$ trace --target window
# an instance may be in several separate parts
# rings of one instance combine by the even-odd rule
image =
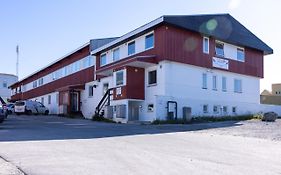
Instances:
[[[157,82],[157,71],[155,70],[153,71],[148,72],[148,84],[151,85],[158,83]]]
[[[41,103],[44,104],[44,97],[41,98]]]
[[[224,57],[224,44],[220,42],[216,42],[215,51],[217,56],[221,56]]]
[[[51,104],[51,95],[48,95],[48,104]]]
[[[43,83],[43,78],[40,78],[38,81],[39,86],[42,86],[44,82]]]
[[[244,62],[245,60],[245,56],[244,49],[238,48],[237,49],[237,60],[240,61]]]
[[[237,111],[237,107],[232,107],[232,113],[236,113]]]
[[[208,113],[208,105],[203,105],[203,113]]]
[[[134,41],[128,44],[128,55],[136,54],[135,53],[135,41]]]
[[[3,88],[7,88],[7,82],[4,81],[3,84]]]
[[[33,84],[33,88],[36,88],[37,86],[37,81],[34,81]]]
[[[219,113],[219,106],[215,105],[214,107],[213,105],[213,112],[215,113]]]
[[[203,89],[207,89],[207,75],[208,74],[204,73],[202,75],[202,87]]]
[[[227,90],[227,82],[226,77],[222,77],[222,91],[226,92]]]
[[[149,49],[154,47],[154,34],[150,34],[146,36],[145,39],[145,49]]]
[[[213,90],[217,90],[217,76],[213,76]]]
[[[148,112],[153,112],[154,110],[154,104],[148,104]]]
[[[228,113],[228,107],[227,106],[223,106],[223,113]]]
[[[59,93],[57,93],[56,96],[56,103],[59,104]]]
[[[88,91],[89,97],[93,97],[93,86],[90,85]]]
[[[124,84],[124,75],[123,77],[124,73],[123,71],[119,71],[117,72],[116,73],[116,86],[120,86]]]
[[[203,53],[209,54],[209,38],[205,37],[203,39]]]
[[[72,68],[74,72],[78,72],[80,69],[80,65],[79,61],[75,61],[77,62],[73,63],[73,68]]]
[[[102,54],[100,60],[100,66],[104,66],[105,65],[107,60],[106,59],[106,54]]]
[[[242,93],[242,80],[234,79],[234,92],[238,93]]]
[[[120,59],[120,49],[118,48],[116,49],[114,49],[113,52],[113,61],[116,61]]]

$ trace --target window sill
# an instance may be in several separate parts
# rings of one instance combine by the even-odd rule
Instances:
[[[211,89],[214,91],[218,91],[218,89]]]
[[[152,87],[157,86],[157,83],[153,83],[155,84],[150,84],[146,87]]]
[[[234,91],[234,93],[242,94],[242,92],[240,92]]]
[[[203,88],[201,89],[207,90],[208,88],[201,87]]]
[[[145,51],[150,50],[154,48],[154,46],[147,48],[145,48]]]

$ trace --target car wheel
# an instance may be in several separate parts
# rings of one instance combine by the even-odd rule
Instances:
[[[47,109],[44,114],[47,115],[49,114],[49,111]]]

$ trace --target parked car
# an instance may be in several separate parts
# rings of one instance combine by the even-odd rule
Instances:
[[[2,123],[5,119],[7,115],[6,112],[2,106],[0,106],[0,123]]]
[[[41,114],[48,115],[50,110],[41,103],[36,101],[26,100],[24,101],[17,101],[14,106],[15,113],[18,115],[23,114],[30,114],[28,115],[35,114]]]
[[[13,114],[15,112],[14,107],[14,103],[10,103],[6,105],[7,114]]]

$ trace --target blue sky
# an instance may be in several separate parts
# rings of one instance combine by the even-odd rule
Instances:
[[[163,15],[182,15],[216,13],[229,13],[275,50],[272,56],[265,56],[265,77],[261,82],[261,89],[265,88],[270,89],[271,83],[281,83],[281,48],[279,31],[281,30],[280,17],[280,13],[281,1],[275,0],[171,0],[143,0],[139,1],[125,0],[113,1],[115,0],[50,0],[46,1],[40,0],[0,0],[0,72],[16,74],[16,45],[20,44],[20,64],[19,75],[20,79],[30,74],[77,48],[87,42],[92,38],[97,38],[119,36],[124,34],[154,19]]]

